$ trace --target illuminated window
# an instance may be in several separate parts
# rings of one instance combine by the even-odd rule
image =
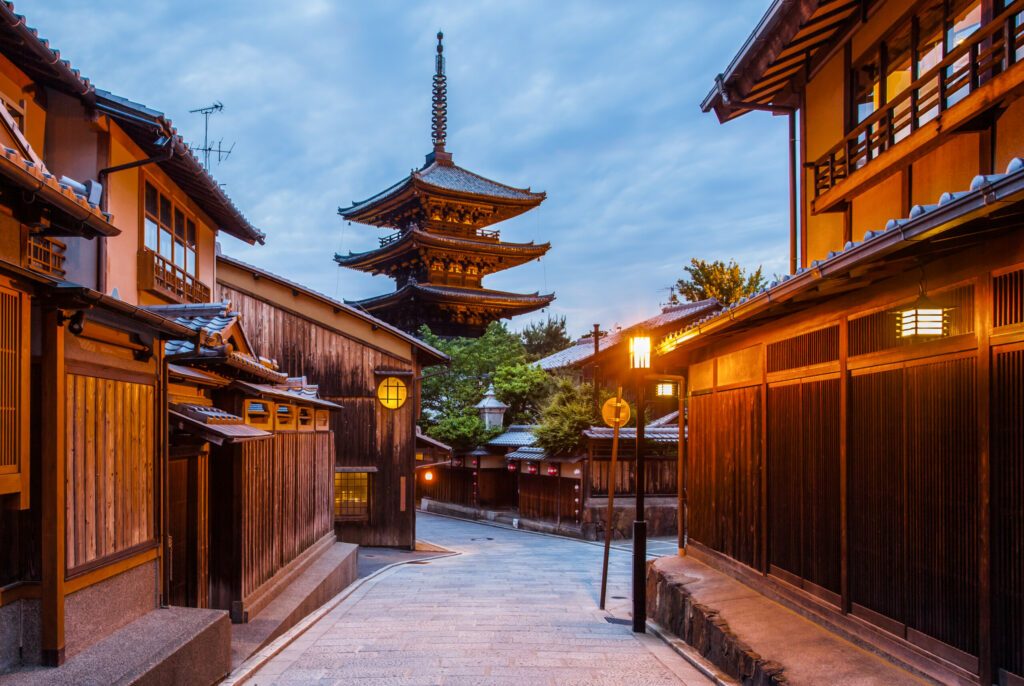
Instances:
[[[383,406],[389,409],[395,410],[403,406],[407,399],[408,395],[408,391],[405,382],[398,378],[389,376],[383,379],[379,384],[377,394],[380,401]]]
[[[365,472],[336,472],[334,482],[334,504],[335,518],[340,520],[359,521],[366,521],[369,517],[369,474]]]

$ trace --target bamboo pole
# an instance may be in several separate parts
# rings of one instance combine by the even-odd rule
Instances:
[[[607,580],[613,520],[614,497],[619,436],[621,422],[619,420],[622,402],[622,386],[617,387],[615,411],[615,420],[613,424],[613,437],[608,484],[608,500],[607,517],[603,558],[601,587],[599,608],[604,610],[606,602]]]

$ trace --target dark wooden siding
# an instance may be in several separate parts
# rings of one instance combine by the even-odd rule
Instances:
[[[577,479],[565,478],[556,476],[519,474],[519,513],[524,518],[569,522],[575,522],[577,518],[575,499],[580,495],[576,488],[581,482]]]
[[[293,376],[305,375],[310,383],[318,384],[321,396],[341,404],[344,409],[331,415],[331,427],[335,434],[336,465],[344,467],[374,466],[378,470],[372,477],[370,522],[349,523],[338,522],[336,530],[341,540],[372,546],[412,546],[415,538],[413,499],[415,450],[416,392],[411,389],[409,401],[397,411],[384,408],[376,399],[377,369],[417,372],[413,363],[382,351],[255,297],[220,284],[220,297],[231,301],[234,308],[241,313],[251,342],[261,355],[277,359],[282,370]],[[405,512],[401,508],[405,483]]]
[[[963,358],[856,376],[851,380],[849,509],[850,513],[850,572],[852,602],[906,626],[906,636],[915,641],[919,633],[974,656],[978,651],[978,507],[977,492],[978,452],[975,359]]]
[[[996,351],[993,357],[993,385],[991,461],[992,477],[992,533],[993,635],[996,667],[1024,679],[1024,348],[1018,347]],[[1024,292],[1024,272],[1018,272],[1021,286],[1019,292]]]
[[[760,528],[758,524],[760,513],[761,456],[760,387],[750,387],[691,397],[689,423],[691,442],[690,458],[691,536],[700,543],[751,566],[760,564]]]

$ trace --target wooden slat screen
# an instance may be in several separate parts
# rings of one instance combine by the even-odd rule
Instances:
[[[997,327],[1018,324],[1024,322],[1024,268],[995,276],[992,281],[993,291],[993,325]]]
[[[333,529],[334,432],[280,433],[269,439],[249,442],[242,445],[243,470],[242,559],[243,597],[248,597],[311,545]]]
[[[574,500],[580,494],[573,488],[581,482],[577,479],[561,478],[555,476],[519,474],[519,513],[524,518],[554,521],[560,518],[564,522],[575,522],[577,518]]]
[[[996,667],[1024,679],[1024,548],[1024,437],[1024,349],[1018,348],[1005,351],[998,351],[993,355],[991,468],[992,498],[992,539],[993,633]]]
[[[839,325],[834,325],[768,344],[767,349],[767,372],[775,372],[838,360],[839,356]]]
[[[769,389],[767,413],[768,421],[768,464],[769,562],[773,565],[837,595],[840,591],[841,572],[839,403],[840,383],[838,378],[795,383]]]
[[[912,345],[915,341],[899,337],[897,333],[898,329],[897,312],[898,308],[894,307],[849,320],[849,352],[851,356],[866,354],[903,346]],[[929,297],[935,302],[950,309],[948,313],[949,321],[949,335],[954,336],[972,333],[974,329],[974,286],[967,284]]]
[[[26,410],[20,407],[21,399],[22,369],[22,329],[23,323],[21,295],[16,291],[0,286],[0,472],[17,471],[20,461],[21,428],[21,412]]]
[[[749,387],[705,395],[691,396],[689,409],[690,463],[691,536],[701,543],[752,567],[760,558],[759,532],[761,427],[760,418],[760,387]]]
[[[978,623],[977,477],[978,471],[975,359],[965,358],[853,377],[851,381],[849,514],[850,518],[851,600],[902,624],[914,630],[971,655],[977,655]]]
[[[156,432],[153,386],[75,374],[67,374],[67,416],[66,563],[69,570],[154,540],[154,463]]]

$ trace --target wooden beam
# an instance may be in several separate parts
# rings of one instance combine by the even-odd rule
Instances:
[[[67,457],[66,440],[66,387],[64,361],[65,331],[62,321],[62,313],[56,309],[46,309],[42,316],[42,342],[40,415],[41,419],[41,539],[42,555],[41,632],[42,662],[48,666],[60,666],[65,660],[65,564],[66,486],[65,474]]]

